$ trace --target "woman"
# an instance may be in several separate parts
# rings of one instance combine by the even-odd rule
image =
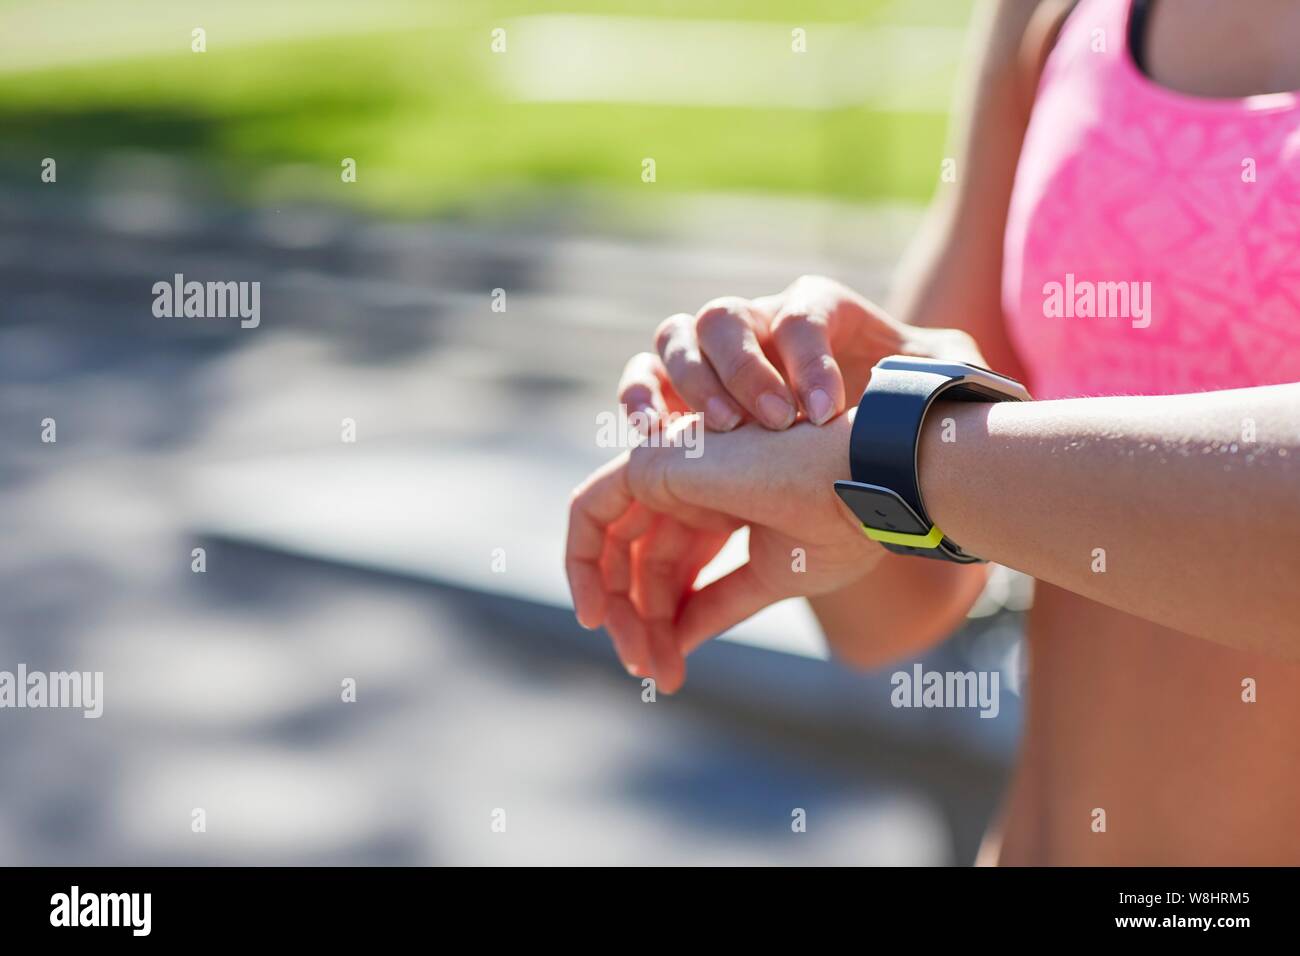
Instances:
[[[1030,663],[1026,737],[1001,825],[988,838],[980,858],[1015,864],[1297,864],[1300,854],[1300,280],[1300,96],[1300,8],[1286,0],[1237,5],[1208,0],[1083,0],[1076,5],[1005,0],[987,9],[954,183],[939,200],[905,265],[891,314],[828,279],[801,278],[781,294],[751,301],[728,297],[664,321],[653,353],[630,361],[619,395],[630,411],[700,411],[711,432],[693,460],[665,441],[618,457],[574,492],[567,565],[579,621],[607,628],[626,667],[671,691],[684,679],[684,654],[776,599],[808,596],[835,654],[863,668],[918,654],[956,627],[982,588],[986,566],[929,561],[883,552],[830,490],[847,473],[846,450],[856,402],[876,361],[895,352],[971,361],[1025,382],[1035,402],[947,404],[925,418],[916,461],[921,494],[934,523],[971,553],[1027,572],[1039,580],[1027,627]],[[750,527],[750,562],[718,583],[696,590],[693,579],[734,529]],[[806,572],[791,568],[794,548],[806,551]],[[941,440],[941,420],[953,422],[957,441]]]

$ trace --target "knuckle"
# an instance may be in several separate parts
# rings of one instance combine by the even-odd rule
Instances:
[[[748,301],[731,295],[714,299],[705,304],[695,315],[695,324],[697,331],[701,336],[713,334],[733,326],[738,323],[747,323]]]
[[[682,320],[691,318],[680,313],[665,318],[656,328],[653,340],[658,353],[662,356],[677,335],[678,331],[682,326]]]
[[[727,295],[714,298],[705,303],[697,313],[697,317],[707,312],[715,311],[740,312],[747,308],[750,301],[739,296]]]
[[[802,308],[782,308],[773,319],[771,326],[771,334],[779,340],[787,340],[794,336],[800,335],[811,329],[823,329],[827,326],[825,317]]]
[[[696,318],[696,327],[698,335],[702,339],[712,338],[734,325],[736,318],[730,310],[722,307],[703,309]]]
[[[814,352],[799,357],[796,361],[794,372],[798,379],[803,382],[814,382],[824,377],[831,367],[832,361],[831,357],[823,352]]]
[[[662,360],[670,378],[675,381],[692,375],[698,367],[700,359],[698,349],[691,344],[678,337],[668,340],[662,353]]]
[[[680,343],[671,345],[663,358],[671,382],[676,386],[687,386],[698,385],[703,378],[703,367],[699,351]]]
[[[726,362],[726,367],[723,377],[729,388],[742,386],[747,382],[753,380],[760,372],[763,362],[754,352],[748,349],[741,349]]]

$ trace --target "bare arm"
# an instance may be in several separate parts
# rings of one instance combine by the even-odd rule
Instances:
[[[993,405],[946,404],[923,428],[919,468],[923,496],[935,522],[971,551],[1131,614],[1236,648],[1263,651],[1300,659],[1300,385],[1295,384],[1172,396],[1093,398]],[[955,442],[943,443],[938,430],[943,416],[956,420]]]
[[[944,403],[922,429],[920,488],[935,519],[962,547],[1118,609],[1230,647],[1300,658],[1300,385],[1296,384],[1186,395],[1103,398],[1000,404]],[[593,474],[573,495],[566,562],[579,620],[589,627],[607,624],[629,666],[645,667],[646,652],[668,691],[682,683],[682,654],[779,599],[837,592],[885,557],[830,488],[842,471],[854,410],[819,427],[805,421],[776,432],[752,424],[709,438],[709,454],[690,458],[674,440],[693,425],[687,418],[668,428],[666,443],[638,446]],[[670,515],[681,525],[671,552],[710,548],[739,524],[749,527],[749,561],[721,579],[699,589],[669,561],[634,561],[655,535],[655,515]],[[956,440],[945,442],[944,418],[954,419]],[[877,611],[870,606],[857,609],[868,621]]]

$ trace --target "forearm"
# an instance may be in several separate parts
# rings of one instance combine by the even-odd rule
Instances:
[[[966,614],[980,594],[986,579],[986,566],[921,560],[889,554],[870,572],[851,585],[833,593],[809,599],[835,658],[866,670],[920,652],[951,634],[963,622]]]
[[[1300,657],[1300,384],[1175,396],[1098,398],[991,405],[944,403],[928,414],[921,438],[918,462],[923,498],[931,518],[963,548],[1121,610],[1227,645]],[[951,417],[956,427],[943,442],[943,421]]]

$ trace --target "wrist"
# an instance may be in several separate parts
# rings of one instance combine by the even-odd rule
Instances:
[[[860,520],[867,535],[895,553],[961,563],[976,563],[983,557],[960,532],[968,523],[965,514],[957,510],[963,499],[957,494],[970,477],[961,466],[969,447],[979,445],[980,419],[988,414],[989,403],[1023,403],[1030,397],[1020,383],[972,363],[925,357],[890,356],[876,364],[864,396],[850,443],[850,480],[835,481],[836,492]],[[923,486],[922,471],[928,471],[929,494]]]
[[[1015,404],[951,401],[940,400],[932,406],[923,422],[917,445],[917,477],[922,500],[929,517],[945,534],[966,548],[982,554],[984,542],[978,517],[985,505],[982,493],[988,479],[982,464],[987,462],[991,421],[992,416]]]

